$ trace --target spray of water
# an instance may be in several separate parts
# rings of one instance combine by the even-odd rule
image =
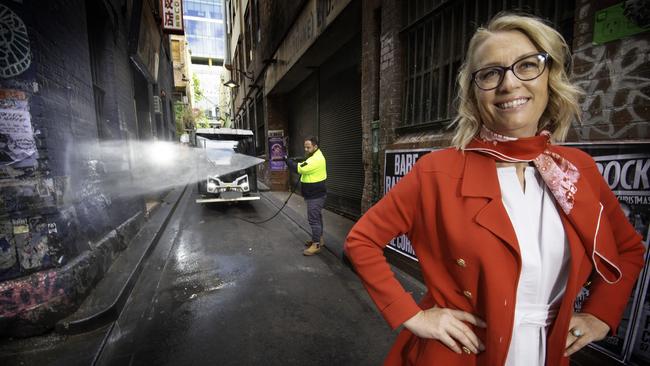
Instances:
[[[210,176],[221,176],[239,171],[262,163],[265,160],[235,152],[231,146],[219,146],[207,149],[191,147],[186,145],[176,143],[159,141],[109,141],[98,144],[82,144],[69,153],[68,159],[73,159],[77,161],[97,161],[102,168],[98,175],[102,177],[99,181],[102,186],[101,191],[113,197],[130,197],[159,192],[163,190],[195,183],[203,180]]]

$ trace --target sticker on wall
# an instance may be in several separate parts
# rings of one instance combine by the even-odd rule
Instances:
[[[29,227],[26,219],[14,219],[13,221],[12,219],[13,227],[13,234],[16,235],[22,234],[29,233]]]
[[[10,9],[4,5],[0,5],[0,77],[5,78],[15,77],[28,69],[31,63],[31,54],[27,29],[23,21]]]
[[[49,264],[49,250],[47,230],[47,223],[40,217],[34,217],[29,219],[29,232],[19,235],[15,235],[16,246],[19,262],[22,269],[27,270],[31,270],[38,269]]]

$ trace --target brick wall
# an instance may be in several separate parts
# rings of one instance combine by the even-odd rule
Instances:
[[[288,136],[288,109],[285,95],[268,95],[266,105],[268,130],[284,130],[284,136]],[[282,171],[270,171],[268,165],[268,161],[258,167],[258,178],[273,190],[288,190],[288,180],[289,174],[288,170]]]
[[[362,13],[362,24],[361,35],[362,39],[361,62],[361,109],[362,131],[362,158],[364,173],[363,195],[361,205],[361,211],[364,212],[372,205],[374,191],[373,174],[373,137],[372,122],[379,119],[379,98],[381,93],[379,87],[380,80],[379,76],[380,58],[381,20],[381,1],[376,0],[365,3]]]
[[[114,164],[114,159],[104,159],[99,147],[99,136],[124,142],[138,137],[133,100],[133,70],[128,52],[129,21],[121,10],[123,1],[109,0],[116,22],[107,21],[100,66],[105,94],[101,134],[98,129],[92,80],[87,21],[85,0],[55,0],[44,3],[36,0],[25,0],[21,2],[3,2],[0,6],[10,8],[12,17],[24,23],[31,56],[29,67],[0,79],[0,103],[4,109],[11,108],[26,118],[21,122],[21,134],[7,128],[7,120],[4,116],[0,139],[5,142],[14,141],[16,148],[3,147],[0,153],[0,257],[0,301],[4,304],[0,313],[0,334],[27,334],[44,330],[75,307],[106,270],[116,252],[125,246],[126,235],[107,241],[101,239],[123,223],[138,216],[143,207],[141,196],[119,198],[115,192],[105,190],[116,179],[130,179],[129,165]],[[165,55],[161,60],[159,86],[171,91],[173,77]],[[29,145],[36,145],[36,153],[26,157],[19,155],[33,150]]]
[[[380,122],[379,139],[379,173],[383,172],[383,163],[384,151],[396,138],[395,130],[399,125],[401,119],[402,57],[401,42],[399,32],[401,28],[401,2],[394,0],[368,2],[364,5],[362,13],[362,111],[363,141],[363,159],[365,174],[364,191],[362,201],[362,212],[366,211],[372,204],[373,187],[372,166],[372,137],[371,124],[377,117]],[[380,196],[384,186],[380,183],[379,188]],[[381,13],[379,23],[377,16],[377,10]]]

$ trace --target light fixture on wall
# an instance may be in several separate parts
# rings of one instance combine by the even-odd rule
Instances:
[[[239,86],[239,84],[233,80],[231,79],[227,81],[223,84],[223,85],[229,88],[234,88]]]
[[[251,81],[254,81],[253,77],[247,72],[242,71],[231,67],[229,70],[232,72],[237,72],[239,73],[247,79]],[[237,82],[232,79],[231,79],[226,82],[223,85],[230,88],[234,88],[240,86]]]

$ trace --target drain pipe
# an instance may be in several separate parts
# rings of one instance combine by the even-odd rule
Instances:
[[[379,162],[379,131],[380,121],[376,120],[371,123],[372,147],[372,204],[376,203],[380,197],[380,185]]]

